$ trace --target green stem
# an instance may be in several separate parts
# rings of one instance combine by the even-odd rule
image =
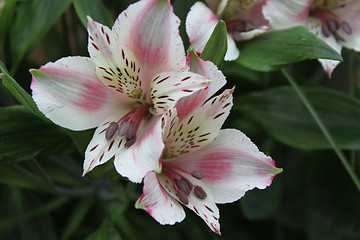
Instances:
[[[297,84],[293,78],[289,75],[285,69],[281,69],[282,74],[284,75],[294,89],[297,94],[311,115],[319,127],[339,158],[341,162],[350,176],[354,183],[360,192],[360,182],[358,178],[345,157],[335,142],[335,141],[331,135],[327,128],[323,123],[310,102]]]

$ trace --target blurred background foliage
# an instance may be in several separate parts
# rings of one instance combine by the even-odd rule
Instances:
[[[142,186],[128,182],[116,173],[111,162],[99,167],[85,177],[81,177],[84,150],[94,131],[74,132],[60,128],[44,118],[29,99],[31,76],[28,70],[69,55],[88,56],[87,49],[86,15],[90,15],[93,19],[111,27],[117,15],[134,1],[88,0],[0,0],[0,54],[2,77],[0,90],[0,239],[53,240],[84,239],[88,240],[107,239],[248,239],[284,239],[337,240],[360,239],[360,193],[310,114],[282,73],[275,70],[284,66],[303,89],[307,97],[343,152],[352,170],[360,176],[360,95],[359,86],[360,76],[360,54],[344,48],[342,56],[344,60],[335,70],[330,80],[316,60],[309,60],[320,56],[316,46],[305,50],[298,49],[298,55],[286,52],[286,46],[280,45],[270,47],[266,41],[261,39],[240,43],[239,47],[244,54],[235,62],[219,63],[228,81],[226,88],[236,85],[233,110],[224,127],[238,129],[246,133],[261,150],[275,159],[277,166],[284,169],[283,173],[275,177],[272,185],[265,190],[250,190],[240,201],[220,206],[222,237],[212,233],[201,219],[186,209],[187,216],[184,221],[173,226],[161,226],[144,211],[134,209],[133,204],[141,193]],[[172,1],[176,15],[181,19],[180,30],[186,49],[189,45],[185,30],[186,15],[195,0]],[[301,28],[283,33],[278,40],[290,37],[292,48],[297,48],[295,35],[301,32]],[[279,66],[269,65],[275,57],[282,61]],[[270,42],[277,37],[266,36]],[[326,54],[334,54],[329,50]]]

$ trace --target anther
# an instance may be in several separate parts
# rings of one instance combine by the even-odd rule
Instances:
[[[340,28],[340,25],[338,21],[334,19],[330,19],[328,20],[327,20],[325,24],[327,24],[329,28],[330,31],[334,33]]]
[[[130,123],[130,125],[128,129],[127,128],[126,137],[129,141],[129,139],[133,139],[136,135],[136,124],[132,123]]]
[[[116,122],[112,122],[112,124],[111,122],[105,133],[105,138],[108,140],[112,138],[114,134],[118,127],[118,124]]]
[[[207,196],[206,192],[204,191],[202,187],[198,186],[197,185],[194,189],[194,192],[196,196],[200,199],[205,199]]]
[[[189,200],[188,198],[182,190],[178,190],[180,191],[177,191],[176,195],[183,204],[187,205],[189,204]]]
[[[195,178],[201,180],[204,176],[202,172],[198,171],[194,171],[190,174]]]
[[[175,182],[177,186],[179,189],[180,190],[187,196],[189,195],[192,189],[192,186],[187,183],[188,182],[183,179],[183,178],[181,179],[175,179]]]
[[[322,33],[325,37],[329,37],[330,36],[329,29],[328,25],[325,23],[324,23],[321,28]]]
[[[333,34],[337,42],[344,41],[346,40],[342,37],[336,32],[333,33]]]
[[[118,132],[119,136],[124,136],[126,132],[127,132],[129,127],[130,127],[130,122],[126,121],[122,121],[124,122],[120,122],[122,123],[120,124]]]
[[[341,27],[342,29],[346,34],[351,35],[352,33],[352,29],[349,23],[345,21],[344,20],[341,24]]]
[[[135,136],[131,139],[127,139],[126,144],[125,142],[124,147],[128,148],[132,146],[136,141],[136,136]]]

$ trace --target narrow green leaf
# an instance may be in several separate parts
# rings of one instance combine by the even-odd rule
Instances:
[[[44,121],[34,115],[22,106],[12,106],[8,107],[0,108],[0,163],[11,163],[29,159],[41,153],[65,153],[73,150],[73,145],[71,140],[63,130],[55,125]]]
[[[248,118],[262,126],[272,137],[285,144],[305,150],[328,149],[332,148],[307,110],[299,99],[298,96],[294,95],[294,90],[290,87],[278,87],[273,89],[252,93],[235,99],[233,110],[241,113],[244,117]],[[360,102],[348,95],[335,91],[323,88],[306,87],[304,91],[322,119],[333,135],[342,149],[360,149]]]
[[[202,59],[211,61],[220,68],[222,66],[227,49],[227,34],[226,25],[224,21],[220,20],[216,26],[212,34],[205,47],[200,56]]]
[[[0,3],[0,47],[3,47],[5,40],[6,37],[8,33],[9,28],[13,20],[13,11],[15,4],[18,1],[16,0],[9,0],[4,3]],[[3,4],[5,5],[1,6]]]
[[[306,108],[326,139],[336,154],[358,190],[360,192],[360,180],[350,165],[348,161],[340,149],[337,143],[337,140],[334,139],[327,126],[314,108],[311,102],[303,92],[298,85],[294,79],[287,73],[285,69],[281,69],[282,73],[288,81]]]
[[[13,68],[15,69],[23,57],[39,43],[44,38],[48,31],[73,0],[33,0],[20,3],[17,10],[17,17],[10,33],[11,52],[13,59]]]
[[[322,40],[302,26],[297,26],[292,28],[265,33],[249,41],[243,41],[238,44],[240,55],[236,62],[251,69],[259,71],[270,71],[277,70],[289,64],[309,59],[329,59],[342,61],[341,55]]]
[[[18,101],[34,114],[44,119],[48,120],[38,109],[35,103],[30,95],[12,78],[9,74],[4,64],[0,61],[0,68],[2,72],[2,81],[3,85],[7,88]]]
[[[111,28],[114,24],[114,20],[112,16],[101,0],[74,0],[73,2],[76,12],[78,16],[85,28],[87,28],[87,22],[88,24],[87,16],[89,16],[94,20],[103,24]]]

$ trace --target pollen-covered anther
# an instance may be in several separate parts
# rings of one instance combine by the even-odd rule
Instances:
[[[119,126],[118,123],[114,122],[110,123],[108,128],[107,129],[105,133],[105,138],[108,140],[112,138],[118,127]]]
[[[193,186],[188,179],[184,178],[180,178],[182,179],[175,179],[175,182],[177,186],[186,196],[190,195],[191,191],[193,188]]]
[[[202,172],[198,171],[193,171],[191,174],[193,177],[199,180],[203,179],[204,176]]]
[[[189,200],[185,193],[183,191],[179,189],[176,194],[176,195],[183,204],[187,205],[189,204]]]
[[[322,33],[325,37],[330,37],[328,36],[333,35],[337,42],[338,41],[345,41],[345,39],[339,35],[338,31],[341,29],[347,34],[350,35],[352,34],[352,29],[349,23],[345,21],[341,21],[341,22],[335,19],[326,19],[323,23],[321,27],[321,31]]]
[[[196,186],[194,189],[194,194],[200,199],[205,199],[207,197],[207,193],[203,190],[203,188],[199,186]]]

